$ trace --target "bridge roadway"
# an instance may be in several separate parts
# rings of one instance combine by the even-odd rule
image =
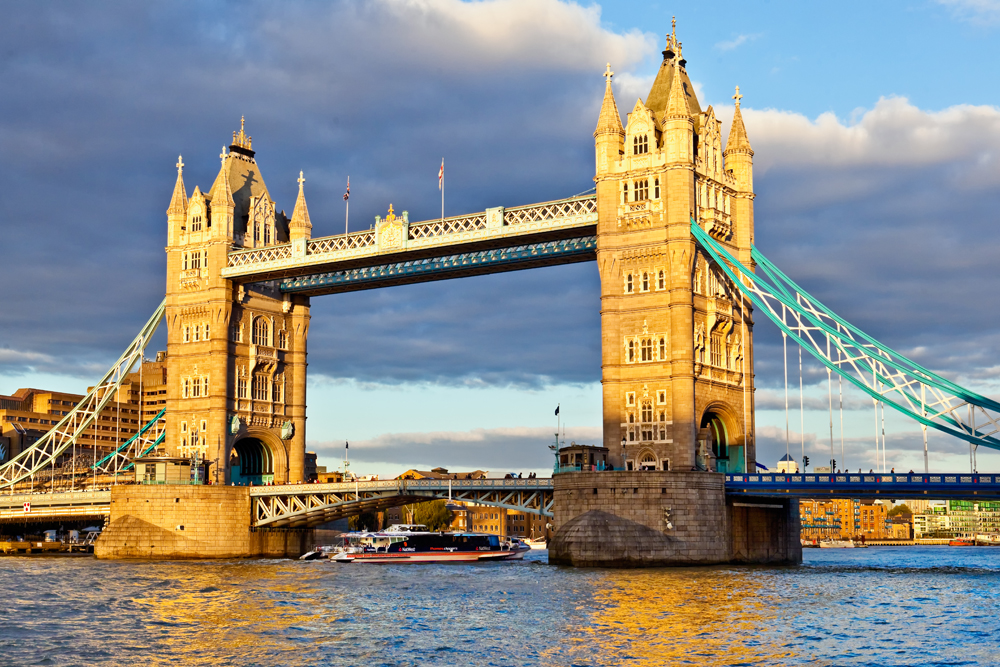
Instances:
[[[110,515],[111,491],[75,491],[73,492],[39,493],[24,493],[0,496],[0,523],[33,523],[64,520],[70,521],[91,520],[102,523]]]
[[[894,474],[872,473],[816,474],[769,474],[752,475],[726,474],[726,494],[731,497],[859,498],[1000,500],[1000,475],[948,473],[938,474]]]
[[[416,502],[448,498],[465,503],[497,507],[552,517],[553,481],[549,478],[474,480],[386,480],[329,484],[308,484],[249,487],[254,528],[308,528],[341,518]],[[752,475],[726,474],[726,494],[732,500],[770,497],[1000,500],[1000,474],[826,474],[770,474]],[[110,515],[111,491],[77,491],[54,493],[25,493],[0,496],[0,523],[32,523],[65,520],[103,520]]]
[[[496,207],[482,212],[410,224],[406,217],[379,221],[372,229],[346,234],[299,240],[289,243],[230,252],[221,276],[239,282],[280,281],[280,292],[315,295],[349,291],[595,260],[597,209],[595,194],[511,208]]]

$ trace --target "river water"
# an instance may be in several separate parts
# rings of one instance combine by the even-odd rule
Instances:
[[[1000,658],[1000,548],[950,547],[884,547],[853,550],[806,550],[802,567],[728,567],[640,570],[581,570],[547,565],[545,551],[532,551],[524,562],[433,565],[350,565],[282,560],[214,561],[98,561],[91,558],[11,557],[0,559],[0,664],[5,665],[555,665],[997,665]]]

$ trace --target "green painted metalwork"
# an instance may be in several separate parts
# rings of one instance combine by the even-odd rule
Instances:
[[[691,233],[740,293],[777,325],[779,329],[825,365],[869,395],[922,424],[974,444],[1000,450],[1000,403],[964,388],[923,367],[870,336],[837,315],[787,277],[754,246],[751,250],[751,259],[756,263],[756,272],[749,270],[692,219]]]
[[[150,429],[154,429],[166,413],[166,408],[164,408],[134,435],[115,450],[97,462],[91,469],[96,469],[101,470],[107,468],[109,464],[113,463],[116,457],[120,457],[125,460],[126,465],[118,467],[117,470],[127,470],[131,468],[133,464],[127,461],[129,450],[136,441],[142,439]],[[152,440],[152,444],[148,446],[145,452],[136,452],[137,455],[142,456],[156,446],[156,440],[162,441],[164,433],[160,433],[157,437]]]

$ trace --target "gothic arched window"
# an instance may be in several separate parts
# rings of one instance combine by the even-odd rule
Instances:
[[[284,329],[278,332],[278,347],[282,349],[287,349],[287,333]]]
[[[665,280],[664,271],[660,270],[658,273],[658,289],[661,290],[665,289]]]
[[[643,338],[641,341],[641,360],[644,362],[653,361],[653,353],[652,338]]]
[[[626,281],[626,293],[633,294],[633,278],[632,274],[628,274]]]
[[[659,179],[655,177],[654,182],[654,199],[659,199],[660,195],[660,188]]]
[[[635,135],[633,142],[633,154],[638,155],[648,153],[648,136],[644,134],[642,135]]]
[[[666,359],[665,341],[665,337],[661,336],[659,339],[659,359],[662,361]]]
[[[649,291],[649,280],[647,272],[643,272],[642,277],[642,291],[645,292]]]
[[[628,362],[630,363],[634,362],[635,358],[635,342],[631,340],[628,343]]]
[[[260,346],[265,346],[269,345],[269,324],[266,318],[262,317],[258,317],[254,319],[253,328],[253,344]]]
[[[624,181],[623,186],[623,203],[628,203],[628,183]]]

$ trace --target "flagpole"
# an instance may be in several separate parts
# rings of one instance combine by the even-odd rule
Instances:
[[[444,216],[444,158],[442,158],[441,171],[441,218],[443,222]]]
[[[345,235],[348,234],[349,216],[349,194],[350,188],[349,177],[348,175],[347,182],[347,188],[344,196],[345,202]]]

